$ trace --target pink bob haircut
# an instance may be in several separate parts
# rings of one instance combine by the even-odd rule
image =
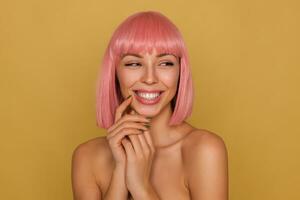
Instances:
[[[179,83],[175,97],[171,100],[172,115],[167,125],[178,125],[192,114],[194,91],[192,77],[190,69],[187,49],[181,34],[175,25],[166,17],[160,13],[155,11],[136,12],[123,21],[116,29],[111,38],[104,54],[101,67],[101,71],[98,76],[96,88],[96,104],[97,126],[107,129],[114,124],[115,114],[116,109],[120,104],[124,100],[120,92],[119,85],[116,75],[116,67],[121,59],[122,54],[148,52],[154,48],[155,48],[158,54],[163,53],[170,53],[180,58],[180,66]]]

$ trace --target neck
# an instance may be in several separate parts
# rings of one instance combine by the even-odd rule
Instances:
[[[168,144],[170,141],[170,137],[175,126],[170,126],[168,125],[169,119],[170,119],[172,114],[171,106],[169,103],[160,113],[151,119],[151,123],[150,132],[154,146],[157,147],[162,147],[168,145]]]

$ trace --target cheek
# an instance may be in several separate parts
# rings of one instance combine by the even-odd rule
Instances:
[[[178,71],[170,71],[167,73],[160,73],[160,79],[166,86],[167,87],[171,90],[175,89],[175,90],[177,89],[177,85],[179,77],[179,75]]]
[[[131,71],[122,70],[117,72],[117,76],[121,86],[121,90],[123,91],[128,89],[128,88],[132,87],[135,82],[139,79],[139,73],[132,71]]]

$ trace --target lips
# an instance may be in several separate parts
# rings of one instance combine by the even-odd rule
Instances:
[[[147,105],[152,105],[158,103],[160,101],[162,90],[148,90],[141,89],[137,90],[134,90],[136,99],[141,103]]]

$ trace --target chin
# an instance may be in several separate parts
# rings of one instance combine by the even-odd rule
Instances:
[[[159,114],[161,110],[162,109],[156,108],[147,107],[149,108],[145,107],[147,106],[140,107],[142,106],[136,106],[138,107],[134,107],[135,111],[139,114],[144,116],[151,117],[151,118]]]
[[[134,102],[132,105],[133,109],[139,114],[144,116],[153,118],[154,117],[158,115],[166,108],[168,104],[166,105],[162,104],[152,105],[153,106],[139,104],[138,102]]]

